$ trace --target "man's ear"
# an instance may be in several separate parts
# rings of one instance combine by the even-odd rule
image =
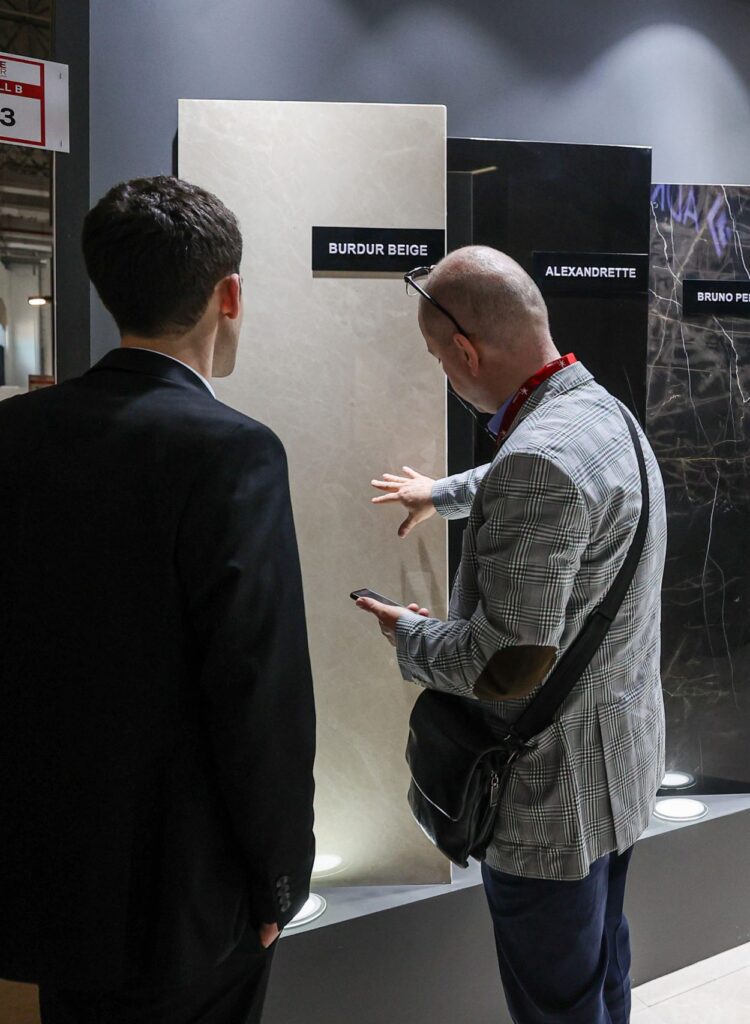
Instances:
[[[479,372],[480,359],[478,350],[474,344],[463,334],[457,332],[452,335],[452,342],[458,350],[461,357],[464,361],[472,377],[477,377]]]
[[[216,286],[218,295],[220,312],[230,320],[237,319],[240,315],[242,303],[242,287],[240,275],[236,273],[228,276],[220,281]]]

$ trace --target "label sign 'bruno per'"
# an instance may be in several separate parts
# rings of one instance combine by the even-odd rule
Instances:
[[[750,318],[750,281],[686,279],[683,282],[683,315],[688,316],[714,315]]]
[[[535,251],[532,255],[534,277],[544,295],[588,295],[595,296],[646,293],[648,286],[648,254],[632,253],[575,253]]]
[[[423,229],[352,228],[341,227],[312,227],[312,271],[380,273],[403,273],[419,265],[431,265],[436,263],[445,255],[445,234],[443,230]]]

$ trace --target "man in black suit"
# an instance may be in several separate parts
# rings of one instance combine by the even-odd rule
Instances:
[[[89,275],[122,333],[122,345],[78,379],[0,405],[0,977],[38,983],[44,1024],[152,1022],[234,1024],[259,1021],[276,937],[307,899],[314,852],[312,829],[314,711],[300,574],[283,447],[272,431],[215,400],[208,378],[232,373],[242,317],[241,237],[235,217],[215,196],[182,181],[164,177],[132,181],[112,189],[86,217],[82,239]]]

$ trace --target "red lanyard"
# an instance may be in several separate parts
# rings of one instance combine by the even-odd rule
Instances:
[[[498,444],[504,439],[518,412],[533,391],[558,371],[578,361],[574,353],[569,353],[548,363],[524,382],[515,394],[506,409],[497,436]]]

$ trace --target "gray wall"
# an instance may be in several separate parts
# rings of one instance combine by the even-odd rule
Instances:
[[[130,177],[171,171],[178,97],[441,103],[448,107],[448,134],[574,142],[652,145],[655,181],[746,183],[750,175],[750,3],[740,0],[632,0],[619,4],[590,0],[262,0],[91,0],[91,199],[96,199],[114,182]],[[106,317],[95,303],[92,322],[94,354],[115,341]]]
[[[56,369],[59,381],[84,373],[91,363],[89,286],[80,246],[81,224],[89,205],[89,170],[90,164],[89,135],[89,0],[67,0],[58,4],[55,15],[54,48],[53,60],[69,65],[70,111],[70,153],[55,155],[55,241]]]

